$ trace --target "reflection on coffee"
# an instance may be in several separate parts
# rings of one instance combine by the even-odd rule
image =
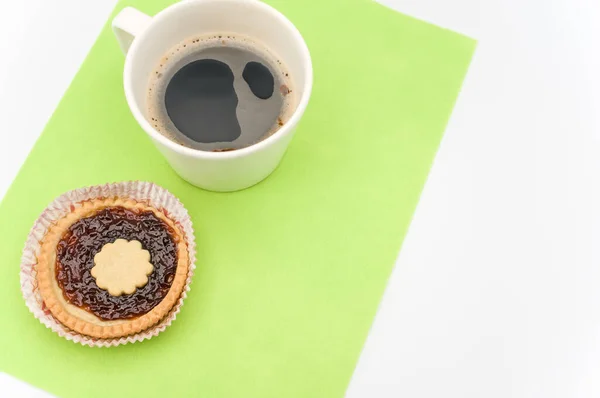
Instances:
[[[245,37],[221,34],[189,39],[172,49],[163,57],[150,79],[148,91],[148,119],[156,130],[170,139],[184,146],[205,151],[225,151],[243,148],[254,144],[266,138],[278,130],[289,118],[295,109],[294,92],[290,75],[282,63],[264,47]]]

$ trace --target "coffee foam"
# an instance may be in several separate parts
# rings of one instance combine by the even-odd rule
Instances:
[[[280,129],[292,116],[297,106],[296,97],[292,79],[288,70],[284,63],[267,48],[248,37],[236,34],[221,33],[205,35],[186,39],[172,48],[162,57],[150,76],[146,102],[147,113],[146,118],[151,125],[164,136],[181,145],[195,149],[214,151],[224,151],[229,149],[222,143],[216,143],[208,144],[195,142],[178,131],[169,118],[164,107],[164,96],[167,85],[176,72],[188,63],[198,59],[202,59],[202,51],[220,47],[227,47],[240,49],[255,54],[267,63],[275,79],[275,95],[282,95],[283,103],[279,118],[265,133],[261,138],[252,142],[243,143],[241,147],[250,146],[265,139]]]

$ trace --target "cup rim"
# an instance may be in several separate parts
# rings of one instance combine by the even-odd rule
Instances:
[[[308,47],[300,32],[291,21],[280,12],[271,6],[258,0],[186,0],[174,4],[162,10],[154,16],[149,24],[133,41],[126,56],[123,78],[126,99],[133,116],[146,133],[154,140],[174,151],[190,157],[210,159],[228,159],[242,157],[266,148],[270,146],[289,134],[297,124],[306,109],[311,94],[313,82],[313,73],[311,57]],[[306,72],[306,76],[302,94],[297,106],[289,120],[279,129],[267,138],[252,145],[231,151],[218,152],[204,151],[187,147],[170,140],[153,128],[143,115],[133,95],[132,80],[132,60],[137,52],[139,45],[144,39],[148,32],[157,21],[171,17],[182,8],[189,7],[191,2],[200,5],[205,5],[218,2],[220,3],[251,4],[278,19],[282,24],[288,28],[299,45],[303,60],[303,66]]]

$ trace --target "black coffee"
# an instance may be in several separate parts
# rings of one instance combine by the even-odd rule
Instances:
[[[293,92],[289,75],[279,61],[266,50],[248,39],[223,35],[213,35],[202,38],[191,39],[179,45],[163,58],[151,77],[148,100],[148,113],[150,121],[156,129],[171,140],[192,148],[209,151],[235,150],[255,144],[278,130],[287,120],[293,111]]]

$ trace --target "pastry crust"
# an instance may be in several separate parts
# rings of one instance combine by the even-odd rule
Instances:
[[[111,198],[84,201],[81,207],[77,208],[59,220],[56,225],[51,227],[42,241],[37,263],[37,274],[38,288],[46,306],[55,318],[63,324],[78,333],[97,338],[116,338],[140,332],[154,325],[166,316],[179,299],[185,286],[189,267],[189,256],[185,236],[178,226],[160,211],[146,204],[129,199]],[[173,229],[177,244],[177,266],[174,279],[168,292],[161,302],[147,313],[136,318],[109,321],[100,319],[91,313],[66,301],[56,279],[56,247],[63,235],[73,223],[104,208],[116,206],[141,211],[151,211]]]

